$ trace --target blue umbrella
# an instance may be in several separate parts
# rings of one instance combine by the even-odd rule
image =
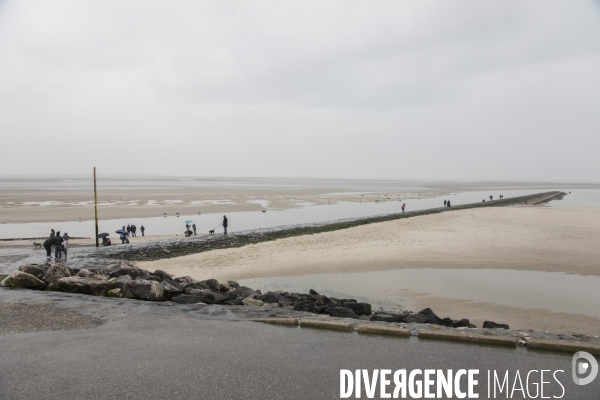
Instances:
[[[127,234],[127,232],[121,229],[120,230],[116,230],[115,233],[120,234]]]
[[[183,221],[187,224],[193,223],[193,221],[189,220],[185,220],[187,221]]]

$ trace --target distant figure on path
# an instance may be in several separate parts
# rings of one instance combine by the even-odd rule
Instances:
[[[136,226],[132,224],[131,227],[132,238],[133,237],[137,236],[136,235]]]
[[[189,223],[185,223],[187,224],[184,226],[186,226],[186,230],[189,230],[190,226]]]
[[[195,236],[196,234],[196,227],[195,222],[192,226],[193,232]]]
[[[493,196],[491,194],[490,197],[490,201],[493,200]]]
[[[447,204],[447,202],[445,199],[444,201],[444,206],[448,205]]]
[[[401,207],[401,210],[403,214],[405,211],[405,203],[403,203]]]
[[[145,229],[146,228],[142,225],[140,229],[141,229],[142,236],[144,236]]]
[[[449,199],[447,202],[447,207],[451,207],[451,204]]]
[[[64,240],[60,234],[60,231],[58,231],[54,239],[55,259],[55,261],[62,258],[62,245]]]
[[[130,236],[131,234],[131,226],[129,225],[127,225],[126,232],[127,232],[127,236]]]
[[[63,236],[64,243],[64,247],[67,248],[69,247],[69,241],[70,237],[67,235],[69,234],[65,232],[65,234]]]
[[[224,234],[227,235],[227,231],[228,221],[227,217],[224,214],[223,219],[223,220],[222,224],[224,228]]]
[[[44,242],[43,245],[45,249],[47,254],[47,258],[49,259],[51,258],[52,250],[52,246],[54,241],[54,237],[53,236],[49,236]]]
[[[55,237],[55,233],[54,229],[51,229],[50,237],[52,238]]]

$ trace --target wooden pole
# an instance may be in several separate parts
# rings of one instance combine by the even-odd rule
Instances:
[[[94,201],[95,221],[95,241],[96,247],[99,247],[99,243],[98,234],[99,234],[98,227],[98,216],[97,201],[97,197],[96,176],[96,167],[93,168],[94,184]]]

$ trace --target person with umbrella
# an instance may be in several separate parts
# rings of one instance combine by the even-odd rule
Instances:
[[[124,243],[125,245],[126,239],[128,243],[127,236],[127,232],[123,229],[115,231],[115,233],[120,234],[120,238],[122,242],[123,245]]]

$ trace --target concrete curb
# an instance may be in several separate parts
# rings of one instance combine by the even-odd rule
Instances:
[[[569,342],[557,340],[527,339],[526,341],[528,349],[545,350],[563,352],[575,353],[579,351],[584,351],[596,356],[600,356],[600,345],[581,342]]]
[[[459,341],[468,343],[489,345],[493,345],[516,348],[517,338],[509,337],[492,336],[476,334],[462,333],[464,334],[426,330],[419,330],[418,339],[448,340],[451,341]]]
[[[300,322],[300,326],[303,327],[323,329],[342,331],[353,331],[355,326],[351,323],[336,322],[332,321],[310,320],[306,320],[302,319]]]
[[[298,319],[294,318],[254,318],[252,319],[246,319],[246,321],[259,322],[280,325],[286,325],[295,326],[299,325],[299,323]]]
[[[375,334],[395,336],[402,337],[410,337],[411,333],[409,329],[397,327],[392,327],[372,325],[363,324],[358,326],[357,332],[363,334]]]

